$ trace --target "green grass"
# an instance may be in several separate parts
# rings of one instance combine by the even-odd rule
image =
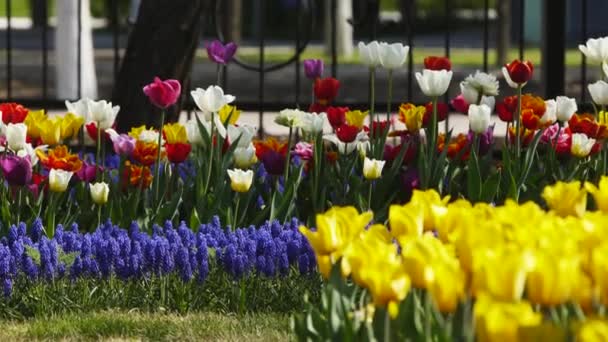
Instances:
[[[28,17],[30,14],[30,7],[29,0],[4,0],[0,0],[0,17],[5,17],[7,12],[6,9],[6,2],[11,1],[11,16],[18,17]]]
[[[455,70],[458,66],[479,67],[483,66],[483,50],[472,48],[452,48],[450,57]],[[438,56],[442,56],[446,53],[443,48],[429,48],[421,47],[413,49],[414,62],[417,66],[423,64],[424,57],[433,55]],[[293,55],[293,51],[279,50],[270,48],[266,50],[265,59],[266,63],[278,63],[286,60]],[[326,54],[322,49],[315,47],[309,47],[302,53],[302,59],[306,59],[313,58],[322,59],[327,63],[331,62],[331,57]],[[579,66],[581,62],[581,52],[577,49],[567,49],[565,58],[567,66]],[[535,65],[540,65],[541,59],[541,53],[540,48],[532,47],[525,50],[524,57],[529,60]],[[246,61],[251,63],[255,63],[259,60],[257,51],[254,47],[240,50],[239,56]],[[338,62],[342,64],[355,64],[359,62],[358,56],[356,52],[350,57],[339,57]],[[495,65],[496,57],[496,52],[490,49],[488,59],[490,66]],[[519,54],[517,47],[509,50],[509,60],[518,58]]]
[[[34,319],[22,321],[6,321],[0,322],[0,340],[81,340],[124,339],[200,341],[284,341],[289,339],[289,317],[285,315],[271,314],[260,314],[239,316],[214,313],[200,313],[183,315],[169,314],[144,314],[136,312],[104,311],[100,312],[52,317],[48,319]]]

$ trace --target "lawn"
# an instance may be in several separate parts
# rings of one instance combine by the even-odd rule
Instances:
[[[450,58],[454,66],[464,66],[481,67],[483,64],[483,50],[474,48],[452,48]],[[265,63],[275,63],[284,61],[293,56],[293,49],[276,48],[278,49],[267,48],[265,58]],[[414,64],[423,65],[423,61],[426,56],[443,56],[446,51],[442,48],[417,47],[413,51]],[[322,59],[327,63],[331,63],[331,57],[323,51],[322,47],[314,46],[306,49],[302,55],[302,59]],[[243,59],[251,63],[256,63],[259,59],[257,48],[247,47],[239,50],[239,56]],[[536,47],[525,48],[524,58],[530,60],[533,64],[537,66],[541,64],[541,49]],[[579,66],[581,62],[581,52],[577,49],[568,49],[566,52],[566,66]],[[358,53],[356,51],[351,57],[339,57],[337,61],[341,64],[354,64],[359,63]],[[509,53],[509,61],[519,57],[519,52],[518,48],[512,48]],[[489,51],[488,59],[490,66],[495,65],[496,55],[494,50]]]
[[[0,340],[85,340],[118,339],[167,340],[244,341],[286,341],[289,336],[289,316],[273,314],[260,314],[240,316],[216,313],[195,313],[183,315],[155,313],[149,314],[134,312],[105,311],[101,312],[53,317],[46,319],[41,318],[22,321],[5,321],[0,324]]]

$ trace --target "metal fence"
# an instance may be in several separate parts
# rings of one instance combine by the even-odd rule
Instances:
[[[254,72],[258,77],[254,88],[258,96],[238,102],[244,110],[259,111],[261,117],[264,112],[303,103],[303,85],[305,81],[302,76],[301,64],[302,54],[311,42],[313,29],[319,24],[314,12],[325,1],[330,1],[331,33],[331,47],[329,55],[329,68],[331,76],[340,78],[340,63],[337,49],[336,22],[337,0],[295,0],[296,21],[290,29],[294,31],[294,40],[286,43],[294,48],[294,55],[283,62],[272,64],[265,60],[265,50],[268,46],[265,10],[270,0],[256,0],[259,15],[256,42],[258,57],[257,63],[249,63],[238,58],[227,68],[222,80],[223,85],[230,90],[241,72]],[[4,83],[6,88],[4,100],[21,102],[31,107],[58,108],[63,107],[63,101],[51,97],[50,76],[51,66],[49,56],[51,48],[49,43],[48,6],[47,1],[42,1],[43,23],[38,31],[40,62],[39,91],[27,96],[14,96],[20,74],[15,70],[16,30],[12,27],[13,5],[17,0],[5,0],[6,26],[4,30]],[[545,96],[554,96],[564,92],[565,63],[564,56],[566,50],[565,35],[566,0],[543,0],[542,18],[545,35],[543,42],[543,66],[541,89]],[[414,81],[415,66],[413,57],[419,47],[415,44],[417,19],[411,7],[406,10],[407,16],[401,20],[398,39],[411,47],[405,73],[403,98],[414,99],[417,88]],[[107,0],[109,18],[108,27],[111,38],[112,64],[113,79],[117,77],[120,65],[122,48],[121,37],[125,36],[125,25],[121,25],[118,0]],[[368,40],[378,39],[378,26],[379,0],[360,0],[358,4],[361,13],[348,21],[357,28],[365,28],[368,33]],[[269,98],[267,88],[269,77],[273,72],[289,70],[293,69],[293,97],[278,100]],[[483,23],[479,29],[482,38],[482,70],[489,71],[490,35],[489,0],[484,0]],[[526,57],[525,31],[525,0],[513,0],[514,7],[519,9],[516,23],[518,36],[515,40],[520,60]],[[452,47],[452,31],[451,24],[453,1],[444,0],[443,54],[450,58]],[[223,9],[222,1],[213,1],[207,22],[214,28],[215,34],[221,41],[224,37],[220,20]],[[587,41],[588,0],[579,0],[581,17],[580,42]],[[580,67],[580,92],[578,96],[581,102],[587,101],[584,89],[588,77],[587,64],[583,55]],[[78,23],[78,39],[73,43],[81,61],[81,16],[75,16]],[[342,101],[343,105],[366,106],[367,98],[358,98],[354,100]],[[81,63],[76,63],[78,79],[80,84],[82,69]],[[413,6],[414,0],[403,2],[408,6]],[[79,11],[83,0],[73,0],[78,2]],[[367,77],[365,71],[361,68],[362,77]],[[203,37],[208,40],[214,37]]]

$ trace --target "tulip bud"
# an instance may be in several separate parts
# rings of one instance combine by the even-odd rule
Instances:
[[[514,61],[506,65],[502,68],[503,74],[509,86],[513,88],[517,88],[524,85],[532,78],[533,72],[533,66],[531,62],[527,61],[514,60]]]
[[[18,151],[24,148],[26,144],[27,130],[28,129],[26,125],[22,123],[14,124],[10,122],[6,128],[6,137],[7,143],[9,148],[14,151]]]
[[[324,69],[324,64],[323,60],[319,59],[308,59],[303,61],[304,69],[305,74],[308,79],[314,80],[321,77],[323,73]]]
[[[380,62],[383,67],[387,69],[395,69],[401,67],[405,62],[408,56],[409,46],[405,46],[400,43],[390,44],[384,43],[380,43],[379,56]]]
[[[575,99],[564,96],[557,96],[556,99],[556,115],[557,119],[561,122],[565,122],[569,121],[572,116],[578,109]]]
[[[452,78],[453,72],[444,70],[435,70],[425,69],[421,72],[423,73],[417,72],[415,76],[422,91],[426,96],[433,97],[437,97],[442,95],[446,93]]]
[[[374,68],[380,65],[380,52],[379,54],[380,45],[377,41],[373,41],[368,44],[364,44],[363,42],[359,42],[358,46],[360,59],[362,64],[366,65],[371,68]]]
[[[236,192],[243,193],[248,192],[252,184],[253,178],[253,171],[251,170],[244,171],[239,169],[233,169],[231,170],[227,170],[229,177],[231,181],[231,186],[232,190]]]
[[[255,148],[253,144],[254,143],[250,143],[248,147],[238,147],[234,150],[233,154],[234,160],[234,165],[238,168],[243,169],[247,169],[258,161],[255,154]]]
[[[53,192],[64,192],[66,191],[71,178],[74,172],[71,172],[59,169],[51,169],[49,176],[49,189]]]
[[[593,83],[588,85],[588,89],[594,102],[599,105],[608,105],[608,83],[602,80]]]
[[[468,113],[470,128],[473,132],[478,134],[482,134],[486,132],[490,124],[491,120],[491,111],[489,107],[485,104],[479,105],[471,104],[469,107]]]
[[[90,184],[90,191],[91,197],[94,203],[98,205],[102,205],[106,203],[107,203],[109,194],[109,188],[108,184],[104,182],[99,182],[101,183],[96,183]]]
[[[573,133],[572,136],[572,140],[571,151],[572,155],[580,158],[584,158],[588,156],[593,148],[595,144],[596,140],[588,137],[587,135],[580,133]]]
[[[424,61],[425,69],[434,70],[445,70],[450,71],[451,69],[451,62],[448,57],[429,56],[424,59]]]
[[[373,180],[377,179],[381,177],[383,168],[386,162],[382,160],[370,159],[366,157],[364,161],[363,170],[363,174],[365,178],[369,180]]]

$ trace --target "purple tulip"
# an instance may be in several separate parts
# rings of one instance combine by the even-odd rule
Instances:
[[[401,180],[404,187],[404,192],[410,197],[414,189],[418,189],[420,186],[420,181],[419,174],[416,168],[408,168],[401,176]]]
[[[115,134],[117,135],[111,135],[111,139],[113,143],[113,148],[116,154],[125,156],[130,157],[133,152],[135,144],[135,139],[127,134],[119,134],[121,135]]]
[[[157,77],[155,77],[154,82],[144,87],[143,90],[144,94],[148,97],[152,104],[162,109],[165,109],[172,105],[176,103],[180,96],[181,92],[181,85],[178,80],[170,79],[164,81]]]
[[[484,133],[479,135],[479,155],[484,155],[488,153],[494,141],[493,134],[494,129],[494,125],[492,125],[488,127],[488,129]],[[473,131],[469,131],[468,136],[468,138],[469,142],[472,142],[475,134]]]
[[[31,181],[32,177],[32,164],[29,156],[23,157],[19,157],[15,155],[6,155],[0,159],[0,168],[5,179],[9,185],[14,186],[23,186],[27,184]]]
[[[206,46],[208,56],[210,60],[216,63],[225,65],[228,64],[235,54],[237,49],[237,45],[235,43],[231,42],[224,45],[218,40],[214,40]]]
[[[303,61],[304,69],[306,77],[312,80],[314,80],[321,77],[323,73],[324,69],[324,64],[323,60],[317,59],[308,59]]]
[[[95,180],[98,168],[95,164],[91,164],[87,162],[85,162],[82,167],[76,174],[77,178],[82,181],[87,182],[91,182]]]

